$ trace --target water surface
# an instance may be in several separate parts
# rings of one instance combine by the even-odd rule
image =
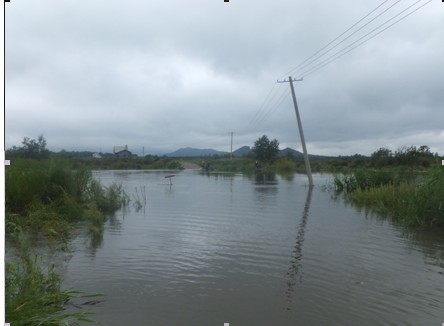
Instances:
[[[231,325],[439,325],[444,322],[444,246],[443,233],[420,232],[404,230],[374,216],[368,216],[339,200],[333,200],[331,194],[318,186],[328,183],[329,175],[314,175],[315,187],[311,191],[306,186],[306,177],[302,175],[287,178],[275,177],[270,179],[245,175],[201,174],[195,171],[184,171],[177,174],[171,187],[165,175],[172,173],[165,171],[106,171],[94,173],[104,184],[121,183],[133,200],[146,198],[146,204],[139,209],[132,205],[120,211],[106,223],[102,239],[93,243],[81,227],[73,244],[74,251],[64,270],[64,286],[88,292],[100,292],[106,294],[104,301],[91,309],[97,314],[93,317],[102,325],[209,325],[222,326],[225,322]]]

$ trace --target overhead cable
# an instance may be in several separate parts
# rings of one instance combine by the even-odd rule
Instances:
[[[373,13],[387,2],[391,0],[385,0],[374,9],[367,14],[355,23],[342,33],[335,38],[320,49],[313,54],[298,65],[287,72],[277,79],[281,79],[288,76],[290,74],[297,69],[298,69],[308,61],[310,60],[322,51],[328,47],[334,42],[344,35]],[[398,0],[395,4],[388,8],[389,9],[399,2],[401,0]],[[354,33],[350,35],[350,36],[354,34]],[[380,16],[379,14],[377,17]]]
[[[394,25],[398,23],[431,2],[433,0],[429,0],[425,3],[403,16],[388,26],[367,38],[366,37],[375,32],[379,29],[411,8],[423,0],[419,0],[414,3],[405,9],[382,24],[372,30],[357,40],[351,43],[326,59],[317,64],[313,67],[302,72],[299,76],[306,77],[309,75],[331,63],[365,43],[372,39]]]

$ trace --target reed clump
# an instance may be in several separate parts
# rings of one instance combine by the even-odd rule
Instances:
[[[88,216],[95,216],[87,213],[91,210],[97,209],[102,215],[111,214],[124,205],[128,204],[129,200],[121,185],[113,184],[108,187],[102,186],[99,181],[92,178],[91,172],[81,167],[74,170],[68,161],[51,159],[45,160],[17,159],[6,170],[5,181],[6,185],[5,202],[7,220],[6,227],[7,232],[11,231],[11,227],[17,224],[25,230],[38,231],[48,235],[50,230],[60,233],[66,233],[74,222],[88,219]]]
[[[140,186],[140,193],[139,195],[139,190],[136,186],[135,191],[135,192],[133,195],[133,205],[135,206],[136,210],[137,211],[141,211],[139,210],[146,207],[147,200],[146,199],[146,190],[145,186]]]
[[[6,169],[5,180],[5,203],[6,213],[5,226],[6,234],[13,239],[18,249],[17,260],[6,264],[6,320],[13,325],[69,325],[71,320],[82,321],[90,321],[84,312],[68,313],[65,309],[70,300],[86,295],[74,290],[64,290],[60,288],[61,280],[52,264],[44,267],[40,258],[31,254],[27,238],[29,234],[36,233],[46,236],[51,240],[62,244],[61,248],[66,248],[67,240],[74,224],[81,221],[86,222],[93,242],[99,242],[103,233],[103,225],[109,215],[128,203],[129,199],[121,185],[115,184],[105,187],[92,177],[92,172],[80,167],[76,169],[65,160],[45,159],[18,159]]]
[[[391,217],[396,221],[406,225],[427,226],[444,226],[444,169],[436,168],[432,168],[424,175],[417,175],[415,178],[402,176],[393,171],[378,171],[360,170],[348,175],[335,176],[333,181],[334,187],[337,192],[344,192],[348,200],[357,205],[367,207],[379,214]]]
[[[76,322],[93,322],[87,317],[91,314],[85,311],[75,312],[66,312],[65,307],[74,299],[85,297],[96,297],[100,294],[93,294],[87,295],[71,289],[65,290],[61,290],[61,279],[55,270],[54,265],[49,263],[45,265],[41,257],[37,255],[33,256],[30,249],[30,243],[25,233],[20,229],[13,235],[18,249],[17,261],[13,263],[6,263],[5,284],[5,305],[6,321],[13,325],[71,325]]]
[[[286,157],[284,157],[276,162],[275,165],[276,172],[280,174],[287,174],[294,173],[296,170],[296,162]]]
[[[207,160],[201,161],[203,160],[195,161],[198,165],[204,166],[205,162],[209,164],[209,171],[219,172],[242,173],[254,173],[254,160],[247,158],[239,158],[235,157],[235,158],[222,157],[220,158],[215,158]]]

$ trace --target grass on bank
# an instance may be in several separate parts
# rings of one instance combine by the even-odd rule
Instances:
[[[88,217],[94,217],[98,214],[104,218],[106,214],[110,214],[129,202],[129,199],[120,185],[114,184],[108,187],[104,187],[96,180],[92,178],[91,171],[83,168],[74,170],[68,162],[63,160],[43,160],[19,159],[6,169],[5,184],[6,232],[14,232],[14,226],[20,226],[24,230],[29,230],[41,232],[47,235],[58,233],[62,234],[67,233],[72,223],[88,219]]]
[[[76,169],[82,167],[93,170],[156,170],[160,169],[173,170],[181,170],[183,168],[178,159],[166,157],[152,156],[146,156],[144,157],[131,157],[127,158],[109,157],[96,158],[90,157],[74,157],[68,159]]]
[[[348,200],[360,207],[367,207],[379,214],[393,218],[396,221],[406,225],[421,226],[444,226],[444,169],[438,167],[430,169],[426,173],[413,176],[410,174],[406,176],[394,171],[374,170],[358,170],[348,175],[336,176],[333,181],[336,192],[344,192]]]
[[[87,295],[75,290],[60,290],[61,281],[60,276],[55,272],[54,265],[48,264],[45,268],[40,256],[33,256],[31,252],[29,240],[24,232],[21,230],[15,233],[15,238],[18,248],[18,260],[14,263],[6,263],[5,296],[5,305],[6,321],[13,325],[33,326],[42,325],[70,325],[78,321],[89,322],[93,321],[87,317],[91,314],[83,311],[77,312],[65,312],[65,307],[72,299],[97,297],[101,295],[93,294]]]
[[[18,249],[18,256],[16,262],[6,264],[5,279],[6,320],[13,325],[71,325],[74,320],[87,321],[87,313],[82,312],[74,313],[65,312],[66,305],[76,297],[86,296],[74,290],[64,290],[60,288],[61,281],[52,264],[44,268],[39,258],[32,255],[27,238],[32,233],[43,234],[66,247],[66,241],[75,222],[85,221],[93,238],[102,235],[103,225],[108,216],[124,205],[128,204],[129,199],[121,186],[116,184],[104,188],[100,182],[92,178],[91,172],[83,168],[73,169],[69,162],[62,160],[53,160],[17,159],[6,169],[5,182],[6,232]]]
[[[207,158],[189,159],[189,161],[194,163],[203,167],[205,163],[209,163],[209,170],[213,172],[223,172],[240,173],[251,174],[255,172],[255,161],[253,158],[245,157],[237,157],[233,158],[225,157],[220,157],[216,158]],[[262,172],[267,173],[292,173],[296,172],[297,162],[288,158],[283,158],[270,162],[261,162]]]

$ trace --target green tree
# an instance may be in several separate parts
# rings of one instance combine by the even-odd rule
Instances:
[[[393,163],[393,154],[391,150],[385,147],[381,147],[383,148],[380,148],[376,151],[372,153],[370,159],[373,166],[378,167],[390,165]]]
[[[273,161],[276,157],[279,151],[279,142],[275,139],[271,141],[270,141],[266,135],[264,135],[254,142],[254,146],[252,150],[257,160],[265,162]]]
[[[412,166],[410,167],[417,166],[422,166],[426,167],[429,166],[433,159],[433,155],[430,151],[430,148],[426,145],[422,145],[419,149],[414,146],[410,146],[408,147],[404,146],[399,148],[395,153],[394,157],[397,163],[401,165]]]
[[[45,148],[47,143],[42,133],[37,139],[31,139],[25,136],[22,142],[23,146],[19,147],[14,146],[6,151],[6,156],[8,157],[13,156],[17,157],[34,158],[47,158],[51,152]]]

